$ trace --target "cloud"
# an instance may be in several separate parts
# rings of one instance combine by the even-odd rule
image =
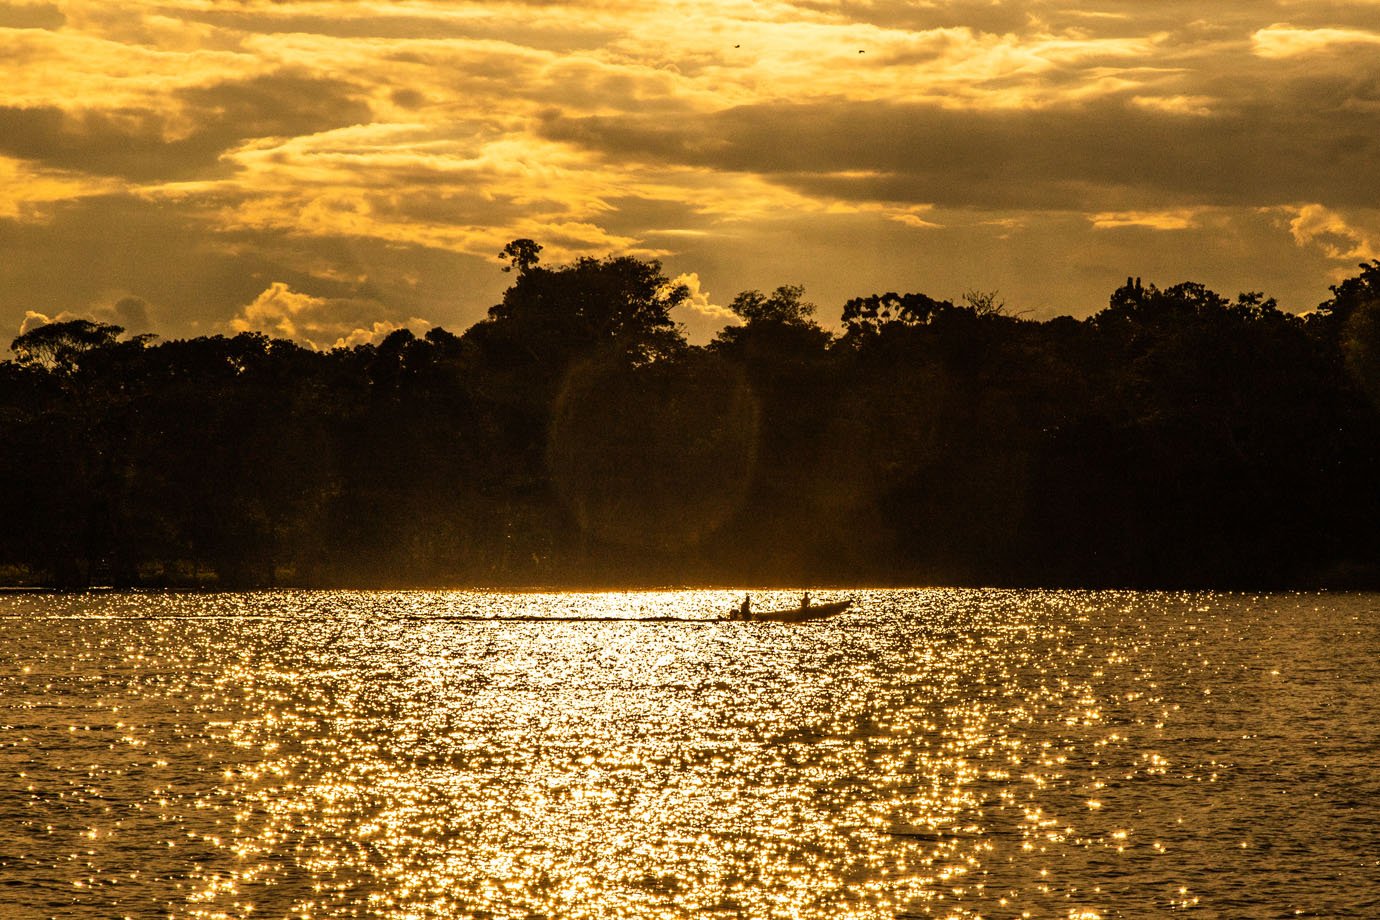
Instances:
[[[21,160],[0,156],[0,220],[39,222],[46,220],[52,206],[57,203],[74,201],[93,196],[106,195],[119,190],[119,183],[106,179],[69,175],[41,169]]]
[[[361,345],[376,345],[380,343],[392,333],[400,329],[407,329],[415,335],[421,335],[432,328],[433,324],[419,317],[413,317],[405,322],[399,323],[388,321],[375,321],[368,328],[358,327],[339,337],[332,343],[331,348],[349,348]]]
[[[214,164],[222,147],[202,137],[166,140],[164,116],[153,112],[69,112],[57,106],[31,107],[0,106],[0,152],[48,167],[100,175],[122,176],[133,179],[174,178],[199,172]]]
[[[412,317],[404,322],[376,320],[365,325],[357,325],[342,317],[338,305],[327,299],[292,290],[285,282],[273,282],[226,324],[230,333],[260,332],[274,338],[290,339],[315,349],[378,343],[389,334],[401,328],[406,328],[420,334],[435,325],[419,317]]]
[[[1290,235],[1299,246],[1315,247],[1331,259],[1353,263],[1380,258],[1380,235],[1375,235],[1348,222],[1342,215],[1319,204],[1309,204],[1290,209],[1293,215],[1289,222]]]
[[[1212,97],[1204,95],[1189,96],[1185,95],[1171,95],[1167,96],[1133,96],[1130,100],[1132,104],[1149,110],[1162,112],[1173,115],[1190,115],[1207,117],[1214,114]]]
[[[1326,253],[1358,251],[1380,155],[1380,70],[1374,0],[1278,0],[1274,3],[1108,0],[1073,5],[1061,0],[776,0],[772,3],[616,0],[359,3],[352,0],[107,0],[101,3],[0,0],[0,321],[18,325],[26,310],[111,315],[123,297],[141,301],[153,332],[181,336],[228,328],[276,282],[285,286],[275,315],[324,345],[427,317],[459,329],[483,316],[507,282],[492,255],[514,236],[540,239],[551,262],[621,251],[652,257],[719,293],[805,282],[816,300],[911,286],[953,298],[967,287],[999,287],[1022,305],[1100,306],[1109,284],[1178,259],[1207,281],[1253,271],[1298,293],[1335,263]],[[1317,203],[1361,235],[1328,237],[1312,218],[1292,231],[1301,203]],[[321,301],[292,314],[289,294]],[[708,330],[713,313],[686,313]]]
[[[501,273],[494,255],[506,239],[480,256],[392,241],[331,235],[292,235],[280,230],[224,228],[218,225],[220,207],[233,208],[234,197],[220,191],[174,198],[97,195],[42,205],[42,219],[0,219],[0,321],[17,327],[26,309],[91,315],[129,296],[148,303],[149,326],[140,329],[113,313],[105,318],[139,332],[152,331],[166,338],[199,335],[224,330],[228,321],[261,294],[271,281],[283,281],[293,290],[330,301],[346,331],[382,320],[400,323],[422,315],[458,331],[483,316],[512,278]]]
[[[136,334],[148,331],[152,326],[149,304],[141,298],[133,296],[126,296],[117,300],[111,309],[117,323],[122,326],[128,331]]]
[[[1246,103],[1210,118],[1140,108],[1121,99],[1027,111],[953,111],[930,105],[877,102],[777,103],[753,105],[672,121],[638,116],[550,117],[543,126],[548,137],[597,150],[611,160],[687,165],[726,172],[754,172],[803,192],[853,201],[889,201],[957,207],[1112,210],[1188,204],[1251,204],[1321,197],[1335,203],[1367,203],[1371,193],[1355,177],[1369,174],[1380,161],[1380,112],[1350,111],[1343,135],[1335,137],[1337,114],[1354,95],[1349,88],[1317,78],[1305,84],[1314,95],[1308,104],[1285,93],[1271,103]]]
[[[516,30],[520,30],[520,44],[526,47],[564,51],[598,49],[618,36],[623,31],[616,26],[617,4],[605,4],[604,16],[584,4],[504,2],[483,3],[472,9],[458,8],[454,4],[430,2],[384,5],[344,2],[290,2],[191,4],[179,13],[185,20],[258,36],[307,36],[349,41],[425,42],[430,43],[466,41],[514,42]],[[524,7],[541,7],[539,16]]]
[[[71,313],[63,312],[51,317],[43,313],[32,310],[26,310],[18,331],[18,335],[23,335],[37,328],[55,322],[63,322],[78,318]]]
[[[305,334],[307,327],[317,332],[317,324],[313,316],[323,314],[330,305],[327,300],[291,290],[285,282],[274,282],[238,315],[229,321],[228,326],[232,332],[261,332],[273,337],[311,341]]]
[[[1337,46],[1359,46],[1380,44],[1380,32],[1358,29],[1322,28],[1296,28],[1286,24],[1275,24],[1255,32],[1252,37],[1252,46],[1255,54],[1268,59],[1278,59],[1332,50],[1339,50]]]
[[[928,204],[896,209],[888,209],[887,214],[889,218],[907,226],[918,229],[925,228],[937,228],[941,225],[920,215],[932,212],[932,207]]]
[[[1134,227],[1165,231],[1183,230],[1198,227],[1198,214],[1190,208],[1170,211],[1145,211],[1103,212],[1091,215],[1089,219],[1095,229],[1116,229]]]
[[[689,272],[678,275],[670,280],[671,285],[684,285],[689,293],[689,297],[677,307],[673,314],[673,319],[684,325],[687,339],[695,344],[704,344],[713,338],[724,326],[741,324],[741,319],[730,309],[715,303],[708,292],[703,287],[698,273]]]
[[[55,322],[64,322],[76,319],[87,319],[120,326],[130,335],[145,333],[151,326],[148,304],[138,297],[125,297],[108,306],[97,305],[86,311],[61,311],[52,316],[32,309],[24,311],[24,316],[20,324],[19,334],[24,334],[35,328]]]
[[[237,139],[305,136],[343,126],[370,122],[372,109],[362,97],[360,87],[348,80],[285,69],[241,80],[219,82],[181,89],[175,95],[185,107],[184,117],[191,119],[198,133]]]
[[[283,136],[309,135],[341,125],[370,120],[369,106],[356,97],[349,83],[290,73],[276,73],[240,80],[172,91],[173,108],[70,109],[57,105],[26,107],[0,106],[0,153],[68,171],[120,177],[136,181],[174,181],[225,174],[228,167],[221,157],[247,140]]]
[[[58,7],[50,3],[20,3],[0,2],[0,28],[53,30],[61,28],[67,19]]]

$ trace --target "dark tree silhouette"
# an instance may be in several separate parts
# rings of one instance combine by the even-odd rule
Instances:
[[[544,247],[530,239],[522,238],[508,242],[499,257],[508,259],[510,264],[502,270],[508,272],[515,271],[519,274],[525,274],[537,265],[539,261],[539,254]]]
[[[113,345],[124,332],[123,327],[81,319],[43,324],[17,337],[11,344],[11,348],[20,364],[41,366],[57,372],[68,373],[75,369],[82,355],[93,350]]]
[[[887,293],[848,300],[837,337],[819,325],[801,287],[739,293],[732,305],[740,319],[703,348],[688,346],[671,316],[688,292],[668,281],[657,262],[623,256],[543,266],[536,242],[516,239],[503,251],[515,280],[486,319],[463,333],[396,331],[377,344],[320,352],[257,334],[157,342],[90,319],[47,324],[14,339],[14,360],[0,362],[0,474],[9,489],[0,527],[0,579],[71,589],[96,584],[185,586],[823,582],[1255,587],[1380,586],[1380,358],[1380,262],[1366,263],[1311,315],[1295,316],[1258,292],[1228,298],[1191,281],[1162,289],[1131,278],[1089,319],[1021,320],[984,293],[957,304],[918,293]]]

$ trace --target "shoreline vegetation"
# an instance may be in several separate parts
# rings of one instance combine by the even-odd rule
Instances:
[[[778,584],[1269,589],[1380,588],[1380,260],[1364,264],[1309,315],[1290,314],[1258,292],[1229,299],[1193,282],[1161,289],[1130,278],[1095,316],[1034,321],[1010,314],[993,294],[972,292],[958,304],[915,293],[857,297],[844,305],[838,334],[822,329],[798,286],[740,293],[730,306],[739,319],[705,347],[688,345],[669,312],[690,294],[669,282],[657,261],[618,256],[543,267],[536,242],[517,239],[504,250],[515,281],[486,318],[462,333],[395,331],[378,344],[318,351],[256,333],[164,341],[86,319],[49,323],[18,336],[0,367],[0,472],[8,495],[0,525],[0,583],[32,588],[480,587],[484,588]]]

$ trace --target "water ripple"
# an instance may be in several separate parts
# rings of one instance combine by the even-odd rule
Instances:
[[[458,592],[276,592],[234,595],[0,596],[0,639],[11,652],[0,682],[0,916],[77,918],[842,917],[1141,917],[1183,910],[1220,917],[1370,917],[1380,911],[1380,740],[1373,717],[1380,692],[1380,598],[1374,595],[1286,596],[932,590],[857,592],[852,612],[802,625],[719,622],[740,593],[708,591],[594,594]],[[757,592],[759,606],[790,606],[795,594]]]

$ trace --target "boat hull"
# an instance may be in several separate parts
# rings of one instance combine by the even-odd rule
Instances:
[[[814,604],[807,607],[801,607],[782,610],[755,612],[750,615],[748,620],[755,622],[784,622],[793,623],[825,618],[841,612],[851,606],[851,601],[841,601],[841,602]]]

